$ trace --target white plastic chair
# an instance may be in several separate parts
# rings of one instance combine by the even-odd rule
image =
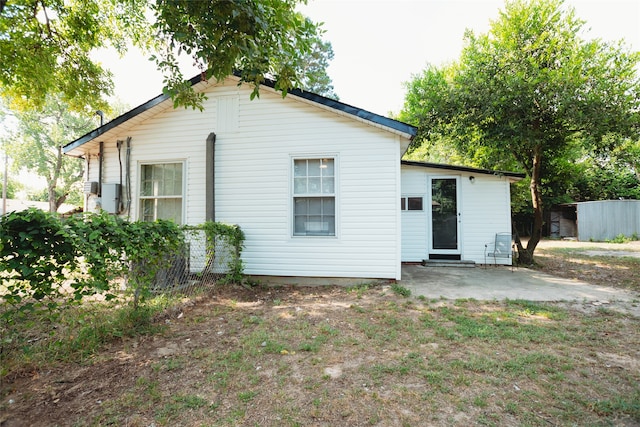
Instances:
[[[511,233],[496,233],[494,242],[485,243],[485,249],[484,253],[485,257],[485,268],[487,264],[487,257],[492,257],[494,260],[494,265],[497,265],[497,258],[508,259],[513,271],[513,259],[514,245],[512,242],[512,237]]]

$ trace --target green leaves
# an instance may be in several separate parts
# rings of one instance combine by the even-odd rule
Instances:
[[[172,1],[160,0],[152,7],[157,16],[153,27],[160,35],[163,46],[156,58],[156,62],[165,75],[165,90],[173,96],[177,104],[199,108],[201,100],[193,95],[191,88],[183,85],[184,79],[178,67],[178,57],[182,52],[190,55],[201,70],[206,79],[222,80],[236,71],[240,75],[241,81],[253,84],[255,89],[251,97],[258,96],[258,86],[267,78],[275,79],[275,87],[285,95],[289,89],[304,86],[306,62],[300,59],[307,57],[315,47],[321,46],[319,26],[295,11],[298,1],[291,0],[231,1],[223,0],[202,2],[198,1]],[[329,50],[320,47],[320,55]]]
[[[258,86],[266,77],[275,79],[277,89],[284,95],[294,87],[316,89],[315,82],[331,97],[332,89],[325,68],[332,55],[330,45],[322,41],[320,26],[295,11],[297,4],[305,0],[275,0],[239,1],[219,0],[201,1],[179,0],[57,0],[45,2],[36,0],[14,0],[1,3],[0,23],[0,95],[11,99],[13,108],[25,110],[42,107],[48,94],[62,94],[62,100],[78,112],[88,106],[93,110],[107,108],[103,96],[113,94],[112,74],[91,56],[97,50],[113,46],[121,54],[132,44],[151,54],[164,76],[165,92],[171,95],[176,105],[201,108],[203,98],[195,93],[180,71],[179,56],[188,55],[207,79],[222,80],[239,69],[242,81],[255,85],[253,96],[258,96]]]
[[[74,268],[76,253],[73,246],[60,231],[62,227],[59,221],[54,217],[36,209],[30,209],[23,212],[13,212],[0,217],[0,283],[9,291],[2,296],[8,303],[20,303],[25,296],[39,301],[47,297],[58,297],[61,290],[53,285],[63,276],[68,269]]]
[[[153,292],[154,281],[161,271],[170,269],[176,257],[184,257],[186,253],[185,232],[203,231],[207,239],[207,256],[213,258],[218,247],[231,248],[226,281],[237,281],[242,279],[242,264],[240,256],[245,235],[238,226],[209,222],[199,227],[181,227],[171,221],[141,222],[130,222],[106,213],[81,215],[62,220],[52,214],[35,209],[20,212],[12,212],[0,218],[0,287],[3,291],[2,297],[6,303],[20,307],[35,307],[34,302],[40,302],[46,299],[55,306],[61,300],[81,301],[84,297],[99,294],[110,300],[121,291],[118,279],[126,279],[126,293],[132,295],[135,307]]]
[[[63,100],[76,110],[81,110],[89,104],[93,108],[103,108],[106,104],[101,96],[112,93],[111,73],[89,57],[94,50],[111,45],[122,48],[127,40],[132,40],[141,45],[148,45],[148,26],[139,25],[144,17],[146,2],[135,1],[89,0],[52,1],[44,2],[33,0],[15,0],[6,3],[0,13],[0,61],[3,65],[0,71],[0,92],[3,97],[11,98],[14,107],[25,110],[42,106],[48,94],[63,93]]]

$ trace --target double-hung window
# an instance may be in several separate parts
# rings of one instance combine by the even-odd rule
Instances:
[[[178,224],[182,223],[183,197],[183,173],[184,167],[182,162],[176,163],[145,164],[141,165],[140,184],[140,193],[139,197],[140,205],[140,219],[143,221],[154,221],[158,219],[172,220]]]
[[[293,232],[294,236],[336,236],[336,189],[335,158],[313,158],[311,159],[293,159]]]

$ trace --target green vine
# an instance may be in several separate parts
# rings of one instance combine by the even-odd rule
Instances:
[[[243,278],[244,268],[241,257],[241,253],[244,246],[245,237],[244,233],[238,225],[231,225],[212,221],[208,221],[199,226],[185,226],[185,230],[203,230],[206,236],[207,246],[207,263],[212,264],[216,256],[216,250],[219,244],[221,243],[228,247],[232,248],[233,252],[230,259],[227,264],[228,271],[222,281],[224,283],[236,283],[241,282]]]
[[[111,299],[122,293],[117,279],[126,278],[126,293],[130,294],[135,309],[158,289],[169,289],[178,283],[187,268],[189,250],[186,240],[186,232],[200,231],[205,234],[207,265],[212,267],[217,255],[223,261],[228,260],[223,283],[240,282],[243,278],[243,267],[241,256],[245,236],[239,226],[208,222],[199,226],[180,226],[170,221],[131,222],[105,212],[80,215],[63,220],[56,215],[35,209],[9,213],[0,218],[0,299],[10,306],[23,311],[43,306],[53,309],[63,300],[80,301],[85,297],[98,294]]]

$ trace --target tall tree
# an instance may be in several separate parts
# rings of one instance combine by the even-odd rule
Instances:
[[[165,89],[179,105],[200,106],[201,96],[195,94],[181,73],[178,61],[180,55],[188,55],[201,69],[205,78],[223,78],[240,69],[242,80],[256,84],[253,96],[257,95],[258,85],[266,76],[275,79],[277,88],[285,94],[288,89],[301,85],[304,78],[304,62],[298,60],[311,52],[321,36],[320,27],[296,11],[296,6],[307,0],[211,0],[205,1],[171,0],[0,0],[0,95],[11,98],[13,106],[24,109],[43,106],[47,94],[62,94],[62,100],[74,109],[80,110],[88,104],[94,109],[104,107],[103,95],[111,93],[113,86],[110,72],[90,56],[96,49],[113,46],[122,54],[130,43],[152,52],[159,68],[164,74]]]
[[[636,68],[640,59],[638,53],[630,52],[622,42],[612,44],[597,40],[586,41],[580,37],[584,22],[577,18],[573,9],[564,6],[561,0],[514,0],[507,2],[496,20],[492,22],[488,33],[478,36],[469,31],[465,35],[465,46],[458,62],[441,68],[430,67],[411,81],[400,118],[418,125],[420,132],[417,144],[445,138],[470,157],[475,153],[500,162],[514,161],[528,173],[533,213],[532,234],[525,249],[518,238],[519,260],[524,263],[533,263],[534,251],[540,239],[543,225],[543,194],[546,179],[545,172],[554,171],[549,166],[554,159],[562,158],[575,143],[593,150],[604,150],[616,145],[625,136],[637,138],[639,130],[640,86]]]
[[[301,67],[303,70],[300,88],[332,99],[339,100],[339,96],[335,93],[331,78],[327,73],[327,69],[330,61],[334,58],[334,54],[332,46],[330,42],[319,39],[313,43],[312,48],[300,61],[302,62]]]
[[[13,160],[13,168],[24,168],[44,178],[47,184],[47,196],[51,212],[56,212],[61,204],[65,202],[74,185],[83,178],[83,164],[81,160],[63,155],[62,150],[63,145],[89,131],[95,127],[95,122],[84,116],[70,112],[67,105],[56,97],[49,97],[41,111],[19,111],[15,113],[18,123],[17,130],[9,137],[6,146]]]

